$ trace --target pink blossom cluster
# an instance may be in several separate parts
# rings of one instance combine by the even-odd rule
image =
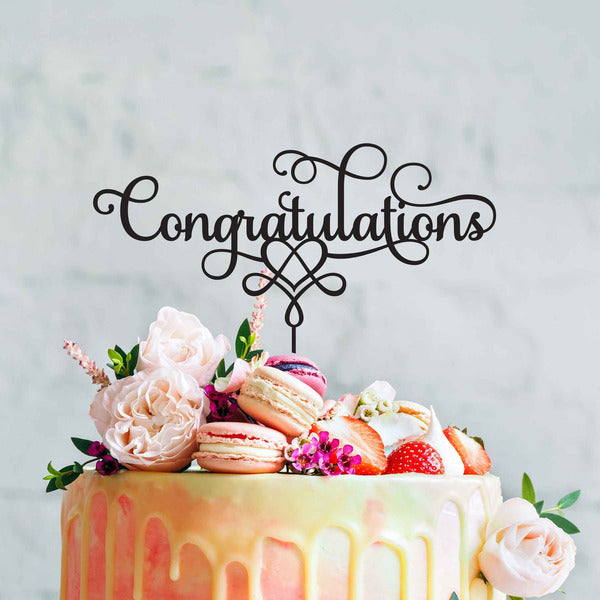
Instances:
[[[73,359],[78,361],[79,365],[85,370],[88,375],[92,377],[92,382],[95,384],[100,385],[100,389],[110,386],[110,381],[103,369],[98,368],[95,362],[86,354],[82,350],[75,342],[65,339],[63,347]]]
[[[362,462],[361,456],[353,453],[355,448],[347,443],[340,449],[340,439],[330,439],[328,431],[322,431],[318,435],[314,434],[305,439],[295,440],[286,452],[286,457],[293,471],[300,473],[331,476],[355,473],[355,467]]]

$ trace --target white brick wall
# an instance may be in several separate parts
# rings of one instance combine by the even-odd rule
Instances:
[[[316,359],[329,377],[332,391],[358,390],[375,378],[388,378],[406,398],[435,404],[444,421],[463,422],[484,436],[507,495],[515,494],[524,469],[550,499],[581,485],[584,498],[572,514],[580,526],[578,569],[565,587],[570,599],[593,600],[592,568],[598,553],[591,533],[600,527],[598,385],[600,278],[600,210],[598,84],[600,45],[596,31],[600,11],[590,2],[425,3],[418,7],[396,2],[177,2],[32,2],[7,4],[0,23],[0,177],[2,193],[0,364],[4,477],[0,481],[2,600],[55,598],[59,582],[59,496],[44,496],[41,478],[48,460],[71,461],[69,435],[94,436],[86,411],[94,388],[60,350],[62,337],[72,337],[101,362],[108,345],[133,343],[164,303],[197,313],[213,331],[231,334],[250,304],[235,276],[222,283],[208,282],[199,271],[202,242],[138,244],[126,238],[115,220],[92,213],[91,196],[103,186],[122,186],[138,174],[151,173],[161,181],[161,194],[147,216],[210,208],[217,214],[244,205],[257,214],[272,208],[283,182],[269,170],[273,155],[289,146],[334,159],[358,141],[374,141],[386,148],[392,161],[422,160],[434,169],[433,194],[480,192],[494,198],[499,213],[497,228],[479,244],[434,246],[429,263],[412,270],[382,256],[346,265],[350,288],[341,299],[311,297],[306,303],[308,324],[300,331],[299,350]],[[288,333],[280,324],[281,298],[273,297],[264,340],[272,349],[288,350]]]

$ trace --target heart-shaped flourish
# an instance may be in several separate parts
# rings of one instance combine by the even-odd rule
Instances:
[[[292,338],[292,352],[296,352],[296,330],[304,322],[304,313],[300,304],[300,299],[311,287],[316,286],[322,292],[330,296],[338,296],[344,293],[346,286],[346,280],[340,273],[325,273],[318,275],[319,270],[323,267],[328,257],[328,250],[326,244],[321,240],[310,238],[302,241],[295,245],[286,240],[272,239],[265,241],[261,248],[261,261],[271,272],[271,276],[258,272],[247,274],[242,281],[244,292],[254,297],[267,292],[271,287],[275,286],[284,292],[288,298],[289,302],[284,316],[286,324],[291,328]],[[295,281],[283,273],[294,258],[304,270],[305,274]],[[282,260],[276,256],[276,252],[283,248],[287,253]],[[261,279],[267,281],[264,286],[258,287]],[[254,278],[256,286],[249,284]],[[310,258],[306,255],[311,254]]]

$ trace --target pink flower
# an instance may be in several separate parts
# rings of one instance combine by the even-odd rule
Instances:
[[[576,550],[574,540],[547,518],[540,518],[532,504],[521,498],[513,498],[503,503],[487,528],[487,540],[479,556],[480,569],[493,587],[508,595],[526,597],[539,597],[556,591],[563,583],[574,566]]]
[[[229,342],[225,336],[221,335],[214,338],[208,329],[194,315],[179,311],[170,307],[162,307],[159,312],[156,320],[150,326],[147,340],[141,342],[137,367],[137,371],[145,371],[160,367],[176,368],[193,376],[201,387],[209,383],[221,359],[226,355],[230,348]]]
[[[216,379],[214,387],[216,391],[228,394],[239,390],[249,374],[251,370],[251,366],[245,359],[237,358],[234,362],[233,369],[227,376],[218,378]]]
[[[337,462],[342,472],[349,474],[355,474],[355,467],[362,462],[362,457],[357,454],[353,454],[354,448],[350,445],[344,445],[342,452],[338,455]]]
[[[209,410],[208,401],[204,392],[192,377],[176,369],[161,368],[151,371],[143,371],[122,379],[101,390],[95,395],[90,410],[90,415],[111,454],[122,464],[133,470],[178,471],[190,462],[197,446],[196,436],[199,426],[204,423]]]
[[[318,464],[318,457],[315,456],[315,445],[310,441],[304,443],[293,451],[291,455],[291,464],[294,469],[300,472],[305,472],[316,467]]]
[[[329,439],[329,432],[325,431],[319,432],[318,440],[314,442],[315,447],[317,452],[323,455],[328,455],[335,451],[338,447],[340,443],[339,439]]]

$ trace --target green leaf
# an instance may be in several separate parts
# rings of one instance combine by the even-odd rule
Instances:
[[[248,319],[245,319],[240,326],[237,333],[236,337],[235,346],[236,356],[239,358],[243,357],[244,353],[247,348],[247,344],[246,340],[250,337],[251,331]]]
[[[530,478],[527,473],[524,473],[522,480],[522,497],[526,500],[535,505],[536,500],[534,487]]]
[[[546,518],[550,520],[554,523],[560,528],[568,534],[573,534],[581,532],[572,522],[562,516],[547,512],[540,514],[541,517]]]
[[[139,354],[139,343],[132,348],[130,355],[131,357],[128,365],[128,369],[131,375],[133,375],[137,367],[138,358]]]
[[[46,493],[47,493],[58,490],[57,489],[56,482],[55,478],[52,478],[49,482],[46,488]]]
[[[121,354],[117,351],[113,349],[108,349],[108,355],[115,365],[121,364],[124,362],[125,356],[121,356]]]
[[[450,600],[459,600],[458,595],[457,596],[456,592],[453,592],[450,598]]]
[[[256,356],[260,356],[263,352],[263,350],[261,349],[256,349],[258,350],[253,350],[248,352],[245,358],[246,361],[249,361]]]
[[[219,363],[217,367],[216,372],[217,377],[224,377],[226,373],[225,362],[223,358]]]
[[[50,480],[54,479],[55,476],[53,475],[48,475],[44,477],[43,476],[43,480]]]
[[[84,439],[82,438],[72,437],[71,440],[77,449],[83,453],[87,455],[92,442],[91,440]]]
[[[562,509],[567,508],[573,505],[579,498],[582,490],[576,490],[566,495],[559,500],[557,504],[558,508]]]
[[[116,345],[115,346],[115,351],[117,351],[120,355],[123,360],[124,361],[126,357],[126,353],[125,352],[120,346]]]
[[[544,501],[542,500],[535,503],[534,502],[534,506],[539,516],[541,514],[544,503]]]
[[[473,440],[477,442],[483,449],[485,449],[485,445],[483,440],[481,437],[477,436],[471,436]]]
[[[83,472],[83,467],[79,462],[75,461],[74,462],[74,466],[73,471],[78,474],[82,474]]]
[[[51,461],[50,461],[47,466],[47,469],[50,474],[54,475],[58,475],[59,471],[58,471],[52,466]]]
[[[510,596],[508,596],[509,600],[525,600],[522,597]]]

